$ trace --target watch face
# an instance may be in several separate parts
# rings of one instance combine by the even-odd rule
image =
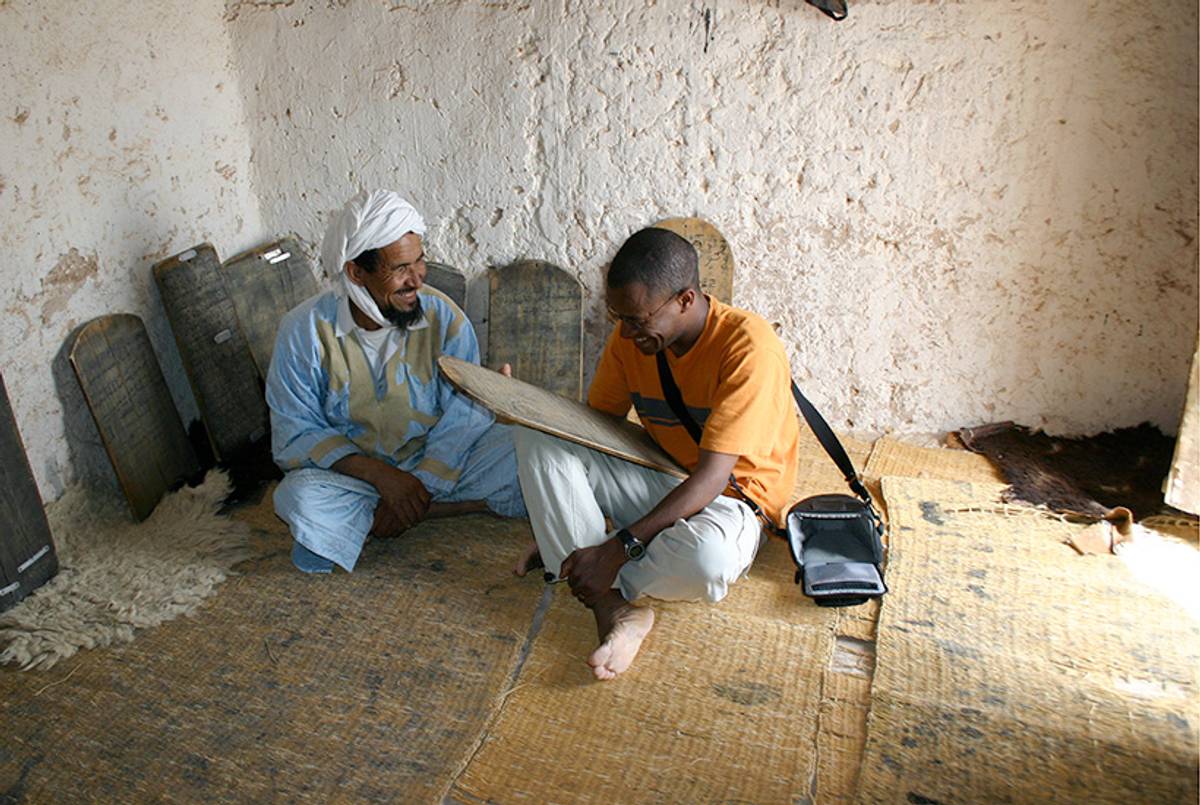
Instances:
[[[639,560],[644,554],[646,549],[644,545],[640,543],[635,543],[627,546],[626,551],[627,557],[632,560]]]

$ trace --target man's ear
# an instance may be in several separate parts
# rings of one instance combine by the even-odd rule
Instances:
[[[365,283],[362,278],[363,270],[360,266],[351,260],[348,260],[344,265],[344,271],[352,283],[359,286],[365,287]]]
[[[688,288],[679,294],[679,298],[681,305],[681,310],[686,311],[697,302],[698,295],[696,290],[692,288]]]

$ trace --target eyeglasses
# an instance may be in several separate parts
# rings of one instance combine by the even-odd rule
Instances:
[[[617,314],[611,308],[607,308],[606,313],[608,320],[615,324],[623,324],[636,331],[644,331],[656,314],[679,296],[684,291],[676,291],[669,296],[666,300],[652,311],[644,316],[639,318]]]

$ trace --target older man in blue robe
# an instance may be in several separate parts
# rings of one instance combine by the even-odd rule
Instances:
[[[444,353],[478,364],[480,351],[471,323],[452,300],[424,283],[426,271],[423,243],[425,225],[419,213],[393,191],[357,194],[333,219],[322,243],[322,264],[331,276],[341,276],[341,288],[310,299],[289,312],[281,323],[268,376],[266,398],[271,410],[273,457],[286,474],[273,496],[277,514],[288,524],[295,540],[292,557],[299,570],[328,574],[335,564],[352,572],[367,536],[392,537],[422,520],[436,504],[481,501],[496,515],[525,517],[510,428],[495,423],[490,412],[457,393],[438,371],[437,358]]]

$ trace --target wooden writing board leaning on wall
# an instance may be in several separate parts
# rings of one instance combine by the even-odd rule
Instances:
[[[198,473],[199,465],[169,391],[142,321],[134,315],[118,314],[94,319],[79,330],[70,349],[69,360],[75,372],[105,448],[132,513],[140,521],[147,517],[165,492],[177,483]]]
[[[301,302],[317,294],[320,290],[311,262],[293,238],[285,238],[241,253],[221,265],[221,272],[238,321],[260,378],[265,380],[280,322],[284,315]]]
[[[0,612],[9,609],[53,576],[58,571],[58,563],[43,506],[23,445],[4,382],[0,376],[0,523],[4,523],[0,535]]]
[[[425,282],[448,296],[464,313],[467,309],[467,281],[465,275],[457,269],[448,265],[431,261],[426,262],[427,271]]]
[[[488,324],[488,366],[498,367],[505,363],[511,364],[515,377],[575,400],[581,399],[583,390],[582,352],[583,346],[583,290],[578,280],[552,264],[540,261],[521,261],[503,268],[491,270]]]
[[[654,223],[654,227],[669,230],[687,239],[696,249],[698,254],[701,291],[726,304],[732,304],[734,261],[730,246],[718,229],[710,223],[700,218],[670,218]]]
[[[221,274],[215,250],[208,244],[203,244],[154,265],[154,274],[181,357],[217,459],[229,459],[242,449],[268,433],[268,414],[254,362]]]
[[[447,379],[465,394],[486,407],[502,418],[585,446],[630,462],[682,478],[688,474],[653,441],[643,428],[621,419],[604,414],[582,403],[514,378],[505,377],[497,372],[445,355],[439,358],[439,368]]]

